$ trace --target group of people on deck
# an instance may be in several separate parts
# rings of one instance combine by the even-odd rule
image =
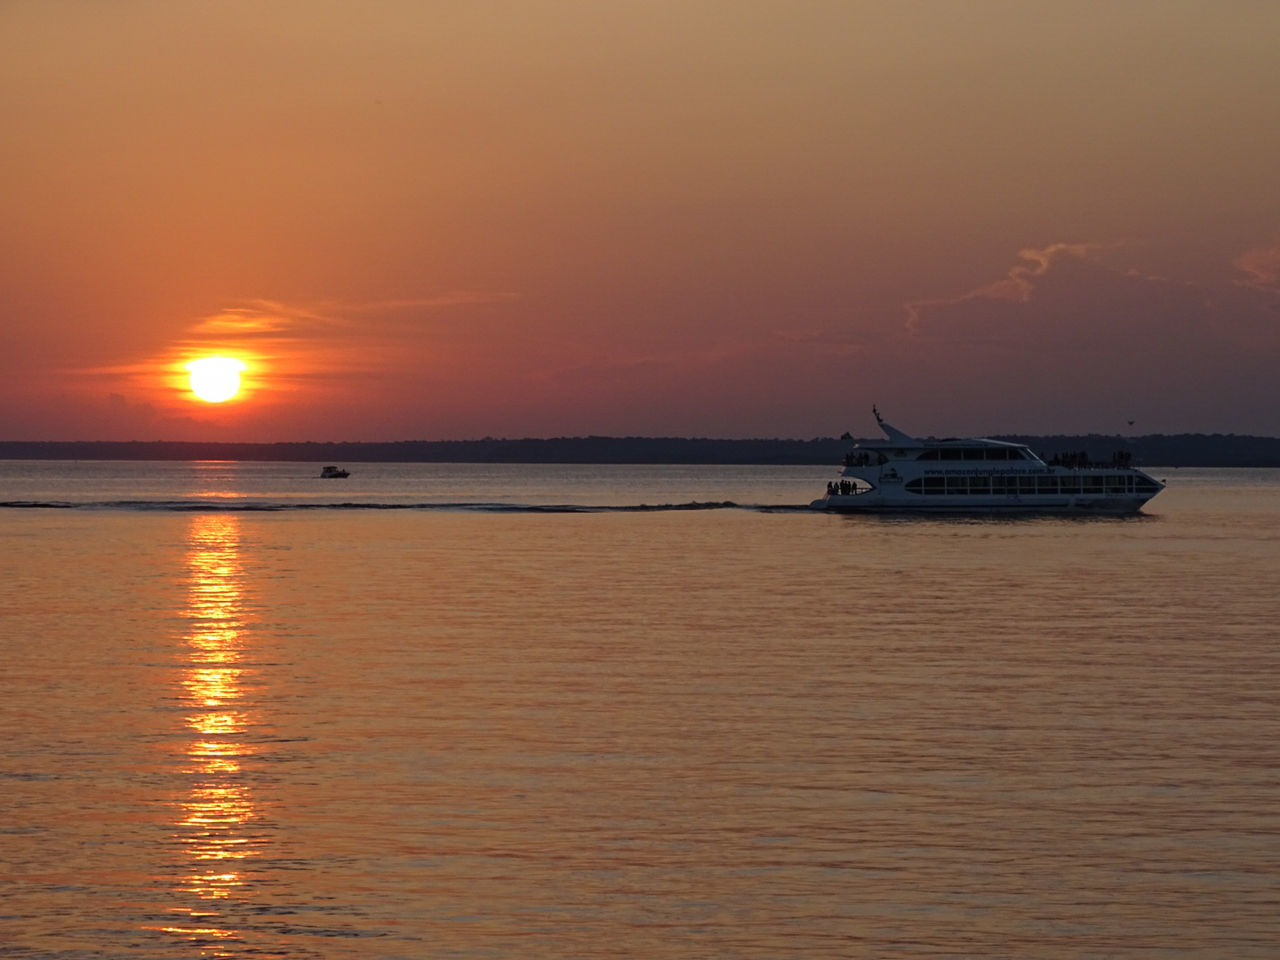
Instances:
[[[1106,464],[1094,462],[1086,451],[1068,452],[1070,453],[1055,454],[1048,462],[1050,466],[1061,466],[1069,468],[1086,468],[1096,466],[1105,466]],[[1131,466],[1132,456],[1130,451],[1121,450],[1113,453],[1110,466],[1118,468],[1127,468]]]

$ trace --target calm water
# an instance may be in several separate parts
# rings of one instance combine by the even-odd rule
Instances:
[[[819,495],[831,469],[518,467],[354,465],[350,481],[316,481],[314,464],[0,464],[0,501],[79,506],[0,509],[0,862],[0,956],[52,958],[314,957],[318,958],[1061,957],[1275,958],[1280,947],[1280,471],[1151,471],[1171,483],[1136,519],[963,521],[838,517],[787,509]],[[539,513],[525,508],[724,503],[730,508]]]

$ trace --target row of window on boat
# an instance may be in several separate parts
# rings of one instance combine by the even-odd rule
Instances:
[[[1133,472],[1121,474],[1034,474],[987,476],[945,476],[914,478],[903,486],[908,493],[931,495],[1080,495],[1155,493],[1160,489],[1152,480]]]
[[[906,491],[913,494],[940,495],[1084,495],[1154,493],[1160,489],[1152,480],[1134,473],[1109,475],[1053,475],[1035,474],[990,476],[946,476],[915,478],[904,485]],[[852,496],[866,489],[852,481],[841,480],[827,483],[827,495]]]

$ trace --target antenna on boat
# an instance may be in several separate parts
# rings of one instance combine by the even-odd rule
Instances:
[[[874,403],[872,409],[875,418],[878,424],[882,426],[884,422],[881,416],[878,411],[877,407]]]

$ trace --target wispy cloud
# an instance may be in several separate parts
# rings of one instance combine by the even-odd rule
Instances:
[[[395,299],[361,302],[328,302],[323,305],[325,309],[344,314],[359,314],[382,313],[391,311],[418,310],[436,311],[451,308],[514,302],[521,298],[516,294],[504,292],[486,292],[459,290],[430,297]]]
[[[300,380],[337,365],[349,375],[379,369],[390,351],[431,348],[433,340],[423,325],[435,323],[441,341],[449,336],[451,322],[470,323],[471,308],[513,302],[519,298],[513,293],[457,290],[431,296],[360,301],[327,300],[301,303],[259,299],[232,304],[210,315],[195,319],[173,344],[169,355],[175,359],[195,351],[259,352],[259,359],[289,359],[289,377]]]
[[[256,299],[229,306],[216,313],[196,319],[187,330],[183,343],[188,346],[198,346],[221,340],[321,341],[356,334],[367,337],[389,332],[395,325],[394,321],[408,315],[437,314],[454,309],[511,302],[519,298],[514,294],[461,290],[428,297],[387,299],[372,301],[346,301],[332,300],[309,303],[288,303],[274,300]]]
[[[456,290],[429,296],[356,301],[331,300],[294,302],[269,299],[254,299],[232,302],[216,311],[187,321],[165,347],[150,356],[123,363],[67,371],[89,384],[115,387],[139,396],[155,395],[156,384],[166,383],[170,391],[185,392],[185,363],[195,356],[224,353],[242,358],[263,375],[257,378],[260,394],[296,390],[340,375],[346,379],[403,374],[405,356],[430,354],[472,326],[476,308],[509,303],[519,298],[511,293]]]
[[[1235,258],[1232,265],[1245,274],[1245,278],[1235,280],[1237,285],[1266,292],[1280,293],[1280,241],[1271,245],[1256,247],[1246,251]]]
[[[183,347],[204,346],[222,340],[248,341],[265,339],[274,340],[306,339],[339,333],[348,324],[339,317],[310,307],[265,300],[255,300],[225,308],[216,313],[199,318],[191,323],[179,344]]]
[[[904,304],[907,329],[913,333],[919,332],[923,319],[923,314],[931,309],[951,307],[976,301],[1000,301],[1016,303],[1027,303],[1033,295],[1037,278],[1043,277],[1060,258],[1093,260],[1099,252],[1121,246],[1116,242],[1058,242],[1039,248],[1024,248],[1018,251],[1018,263],[1011,267],[1006,276],[963,293],[942,297],[917,299]]]
[[[795,345],[808,346],[848,355],[861,353],[868,348],[869,334],[865,331],[852,328],[828,325],[793,329],[782,329],[774,331],[772,340],[785,345]]]

